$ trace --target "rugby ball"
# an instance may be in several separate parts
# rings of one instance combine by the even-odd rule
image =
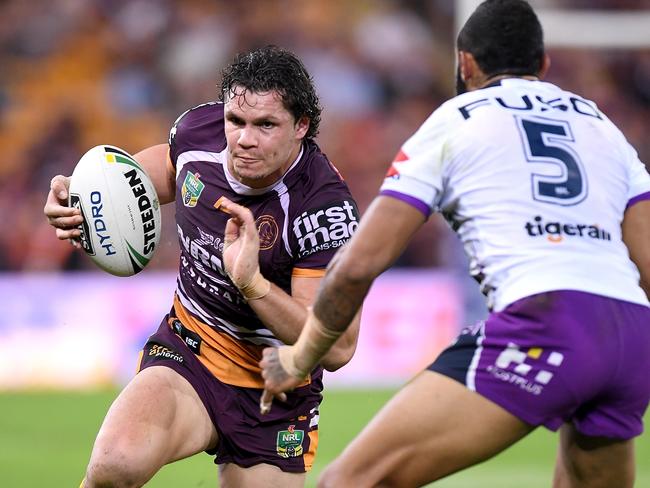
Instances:
[[[69,192],[69,205],[79,209],[84,220],[79,227],[81,234],[79,240],[84,251],[98,267],[116,276],[131,276],[142,270],[150,261],[159,243],[161,228],[160,204],[153,184],[142,166],[127,152],[114,146],[101,145],[92,148],[81,157],[71,176]]]

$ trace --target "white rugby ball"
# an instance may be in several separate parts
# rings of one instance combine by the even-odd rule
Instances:
[[[79,240],[84,250],[98,267],[116,276],[131,276],[142,270],[152,258],[160,240],[161,226],[160,206],[156,191],[148,175],[139,163],[128,152],[113,146],[101,145],[92,148],[83,155],[77,164],[71,177],[69,192],[69,205],[80,209],[84,221],[79,227],[81,234]]]

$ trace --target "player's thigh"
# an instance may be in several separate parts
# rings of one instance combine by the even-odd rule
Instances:
[[[625,488],[634,486],[635,469],[634,440],[619,440],[600,437],[589,437],[579,433],[573,425],[566,424],[561,427],[560,434],[560,444],[556,463],[553,488],[605,488],[612,487]]]
[[[112,453],[131,457],[132,461],[143,463],[156,469],[169,462],[195,454],[215,445],[217,440],[216,431],[200,398],[188,381],[172,369],[164,366],[153,366],[143,370],[136,375],[120,394],[110,408],[97,437],[93,451],[92,458]]]
[[[533,428],[500,407],[452,379],[435,372],[424,371],[397,393],[345,450],[323,477],[321,486],[419,486],[489,458],[528,434]]]
[[[305,482],[306,474],[285,472],[275,466],[268,464],[260,464],[245,468],[232,463],[219,465],[219,486],[222,488],[238,488],[242,487],[253,488],[302,488]]]

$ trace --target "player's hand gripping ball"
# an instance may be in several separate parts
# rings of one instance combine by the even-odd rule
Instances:
[[[130,154],[116,147],[100,144],[84,154],[77,164],[71,177],[69,192],[69,205],[79,209],[84,220],[79,227],[81,234],[79,240],[83,249],[101,269],[118,276],[130,276],[139,272],[149,263],[159,243],[161,228],[160,206],[156,191],[148,175],[140,165]]]

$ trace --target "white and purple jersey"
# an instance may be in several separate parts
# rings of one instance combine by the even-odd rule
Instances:
[[[393,196],[409,203],[427,215],[439,210],[458,234],[470,259],[471,273],[480,283],[492,310],[499,311],[520,298],[551,290],[578,290],[644,305],[650,305],[639,283],[639,272],[631,260],[622,238],[621,223],[627,206],[650,198],[650,175],[622,133],[592,102],[549,83],[511,78],[453,98],[436,110],[411,138],[406,141],[391,167],[381,189],[381,194]]]

